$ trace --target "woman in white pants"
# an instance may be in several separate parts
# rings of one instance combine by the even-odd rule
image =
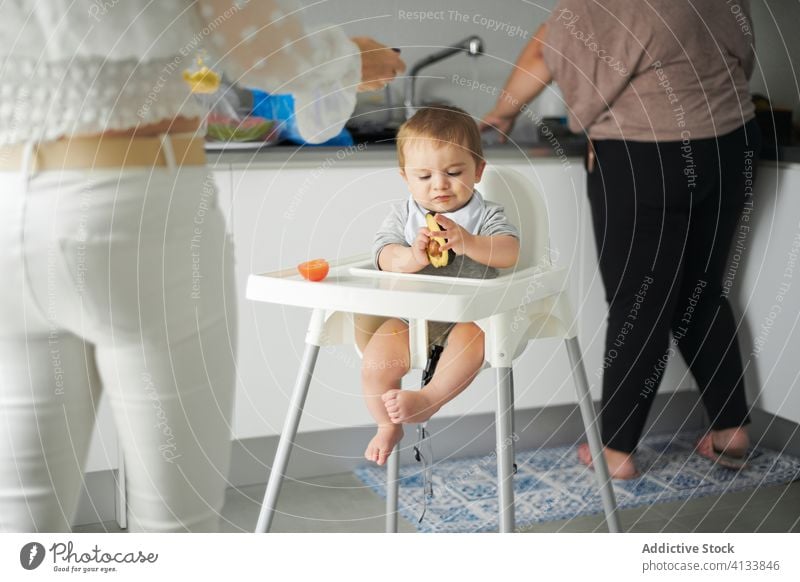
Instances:
[[[134,531],[215,531],[218,527],[229,461],[234,380],[236,324],[232,245],[217,203],[213,179],[205,164],[200,122],[204,112],[180,76],[209,37],[207,60],[224,68],[232,78],[266,90],[295,93],[299,129],[313,141],[323,141],[338,133],[354,107],[355,91],[379,87],[405,67],[394,52],[369,39],[348,40],[341,30],[309,31],[282,1],[250,3],[215,0],[97,2],[88,0],[13,0],[0,4],[0,264],[3,285],[0,291],[0,531],[68,531],[77,504],[97,403],[102,391],[109,398],[126,463],[129,528]],[[214,52],[225,57],[218,62],[208,55]]]

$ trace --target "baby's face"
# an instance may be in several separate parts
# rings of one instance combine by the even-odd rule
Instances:
[[[453,144],[446,144],[423,138],[410,140],[404,146],[404,157],[405,167],[399,171],[406,182],[415,201],[428,211],[440,213],[449,212],[459,209],[468,203],[472,195],[475,184],[479,182],[486,162],[476,163],[472,155],[466,148]]]

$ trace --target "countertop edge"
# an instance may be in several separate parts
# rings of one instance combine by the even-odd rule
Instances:
[[[279,169],[328,169],[341,165],[345,167],[375,167],[396,166],[397,160],[394,145],[359,144],[354,146],[336,147],[295,147],[287,146],[267,147],[254,151],[207,151],[207,162],[209,167],[216,170]],[[585,142],[572,140],[558,147],[558,151],[546,144],[521,146],[509,145],[484,147],[484,155],[488,162],[554,164],[583,166]],[[781,168],[792,168],[800,166],[800,147],[797,156],[793,152],[780,159],[770,156],[760,158],[759,165],[774,165]]]

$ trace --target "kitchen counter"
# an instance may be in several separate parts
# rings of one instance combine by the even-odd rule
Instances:
[[[293,168],[310,168],[345,163],[368,167],[383,166],[396,163],[396,153],[394,143],[364,143],[351,146],[340,147],[279,145],[267,147],[253,151],[208,152],[209,165],[214,169],[281,168],[289,165]],[[504,162],[532,160],[565,162],[568,158],[574,163],[582,164],[586,143],[584,139],[576,137],[561,138],[556,147],[546,142],[536,142],[488,145],[484,145],[484,154],[489,162],[495,160]],[[800,164],[800,146],[780,146],[776,149],[774,145],[764,144],[761,159],[789,164]]]
[[[209,165],[215,169],[280,168],[289,165],[294,169],[327,166],[342,163],[348,163],[366,167],[383,166],[396,163],[396,152],[394,143],[364,143],[352,146],[338,147],[310,146],[272,146],[253,151],[208,152]],[[544,142],[484,145],[484,154],[488,160],[521,161],[528,159],[563,161],[569,158],[583,158],[587,142],[580,138],[563,138],[556,147]]]

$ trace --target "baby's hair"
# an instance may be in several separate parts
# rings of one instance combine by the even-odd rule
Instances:
[[[421,139],[428,140],[435,145],[454,145],[462,148],[469,152],[477,164],[484,161],[482,149],[480,132],[475,121],[466,111],[454,106],[437,105],[421,108],[399,128],[396,140],[398,160],[401,168],[405,167],[404,147],[413,140]]]

